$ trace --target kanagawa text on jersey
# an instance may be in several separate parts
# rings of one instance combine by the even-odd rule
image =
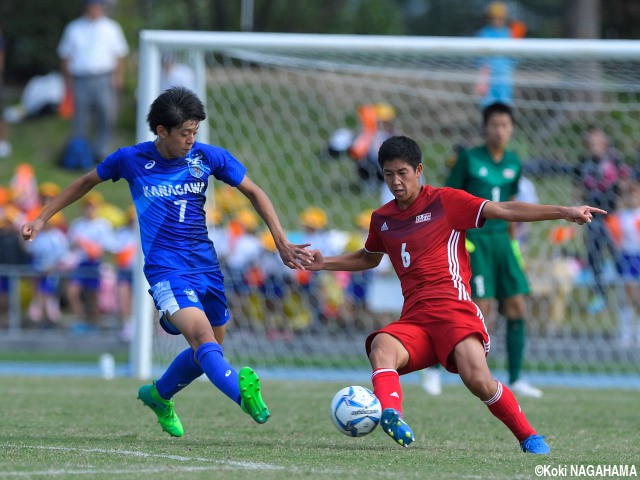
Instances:
[[[174,185],[170,184],[163,184],[155,186],[143,186],[144,195],[147,197],[161,197],[185,195],[189,193],[200,194],[205,190],[206,186],[205,182],[190,182],[188,183]]]

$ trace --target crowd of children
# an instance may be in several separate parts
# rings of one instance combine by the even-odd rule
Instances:
[[[138,247],[133,205],[124,210],[109,203],[98,192],[91,192],[82,199],[80,217],[68,220],[61,212],[55,215],[33,242],[24,243],[19,236],[19,226],[36,216],[43,207],[60,192],[60,187],[52,182],[38,183],[32,166],[20,164],[9,186],[0,187],[0,237],[4,247],[0,262],[21,267],[15,279],[23,297],[22,328],[67,328],[78,334],[105,329],[118,329],[123,340],[131,339],[132,269]],[[209,234],[223,265],[231,310],[236,327],[264,331],[268,338],[289,339],[299,332],[331,328],[370,328],[376,320],[367,309],[366,295],[372,273],[312,272],[292,270],[283,265],[268,230],[260,224],[258,216],[234,190],[223,186],[214,192],[209,213]],[[370,211],[361,212],[354,220],[353,231],[347,232],[327,229],[327,215],[322,209],[312,206],[299,213],[300,238],[329,252],[339,253],[361,247],[366,235]],[[5,275],[0,280],[0,327],[6,327],[10,277]]]
[[[34,218],[46,204],[60,192],[60,187],[52,182],[38,183],[32,166],[25,163],[18,166],[8,187],[0,187],[0,218],[4,243],[14,245],[9,253],[0,258],[1,263],[22,267],[12,280],[19,287],[24,310],[22,327],[53,328],[67,326],[79,333],[98,329],[108,324],[108,317],[114,319],[124,339],[130,338],[129,318],[130,314],[130,298],[133,255],[137,247],[135,232],[133,228],[135,218],[133,210],[124,211],[106,202],[99,193],[93,192],[86,196],[82,204],[82,215],[70,221],[61,213],[56,214],[33,242],[24,243],[18,231],[21,224]],[[9,292],[10,276],[4,276],[1,287],[5,302]],[[0,313],[3,325],[7,325],[5,308]]]

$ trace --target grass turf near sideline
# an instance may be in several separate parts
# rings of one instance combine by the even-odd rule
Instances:
[[[428,397],[416,384],[405,387],[404,413],[416,436],[416,442],[405,450],[390,440],[379,428],[365,438],[347,438],[332,427],[328,409],[334,393],[345,385],[336,383],[263,381],[263,394],[273,416],[266,425],[258,425],[207,382],[197,382],[175,397],[175,407],[185,426],[185,437],[171,439],[158,428],[154,416],[135,399],[140,382],[128,379],[0,377],[0,387],[4,400],[4,413],[0,428],[0,478],[37,478],[148,479],[150,473],[158,478],[187,479],[223,478],[232,480],[253,477],[264,479],[389,478],[471,478],[490,479],[535,478],[535,465],[596,464],[631,464],[638,461],[637,391],[546,389],[543,399],[521,399],[521,405],[534,427],[546,436],[553,452],[549,458],[523,454],[509,431],[461,386],[446,386],[441,397]]]

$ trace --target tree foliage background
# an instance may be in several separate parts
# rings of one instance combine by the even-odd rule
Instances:
[[[253,30],[260,32],[326,33],[471,36],[483,24],[483,12],[490,0],[254,0]],[[1,0],[0,5],[0,27],[4,33],[6,44],[6,77],[9,82],[20,83],[37,74],[42,74],[58,68],[56,48],[64,26],[82,12],[84,0]],[[154,29],[240,31],[241,0],[110,0],[110,14],[122,25],[131,47],[135,52],[139,30]],[[512,16],[527,23],[529,37],[563,37],[576,22],[583,22],[581,5],[592,4],[598,9],[599,38],[640,38],[640,3],[636,0],[512,0],[507,2]]]

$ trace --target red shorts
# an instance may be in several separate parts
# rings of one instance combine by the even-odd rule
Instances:
[[[372,333],[366,338],[366,350],[369,357],[373,338],[380,333],[386,333],[398,339],[409,353],[408,364],[397,371],[401,375],[420,370],[441,363],[449,372],[458,373],[452,355],[455,346],[470,335],[477,335],[483,343],[486,356],[490,348],[490,340],[481,311],[473,301],[457,301],[436,299],[420,301],[399,319]]]

